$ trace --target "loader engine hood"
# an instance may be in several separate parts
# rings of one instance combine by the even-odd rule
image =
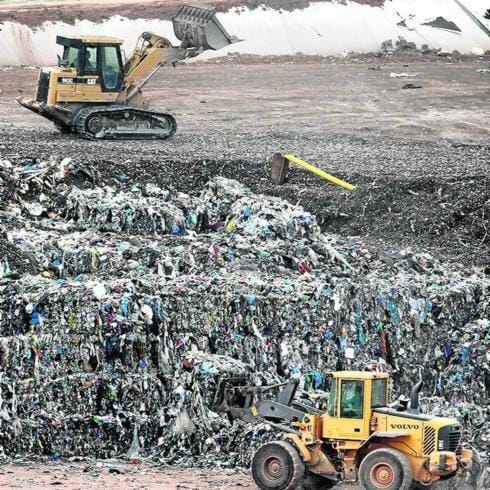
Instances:
[[[461,449],[461,443],[462,433],[460,424],[456,419],[437,417],[425,414],[415,413],[410,410],[400,411],[390,408],[378,408],[373,412],[380,415],[380,420],[384,419],[385,426],[383,428],[387,431],[403,434],[409,437],[420,437],[422,440],[422,452],[424,456],[429,456],[432,452],[441,451],[448,451],[456,453]]]

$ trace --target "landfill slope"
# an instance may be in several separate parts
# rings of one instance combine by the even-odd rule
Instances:
[[[465,264],[488,267],[490,239],[488,231],[489,201],[488,146],[488,74],[482,72],[490,63],[490,59],[427,56],[417,55],[353,56],[345,60],[298,57],[261,59],[233,56],[221,62],[162,69],[145,91],[154,107],[175,114],[180,128],[175,137],[165,143],[115,142],[88,142],[57,133],[50,122],[26,111],[12,100],[19,95],[28,96],[34,92],[37,70],[8,69],[2,72],[4,83],[0,99],[0,136],[2,156],[17,164],[35,158],[47,160],[52,156],[79,158],[95,166],[108,182],[120,174],[137,183],[155,182],[164,187],[173,186],[185,192],[197,190],[216,174],[239,179],[257,192],[265,192],[297,202],[316,215],[322,227],[331,232],[358,236],[384,251],[395,249],[427,250],[437,256]],[[353,194],[342,191],[293,166],[287,183],[282,186],[273,185],[269,179],[271,156],[278,151],[295,155],[359,186]],[[414,81],[423,88],[415,91],[402,89],[407,80]],[[415,76],[395,78],[391,74],[406,74]]]
[[[448,53],[481,54],[490,49],[490,26],[483,15],[488,7],[486,0],[472,0],[460,4],[454,0],[421,0],[409,2],[405,0],[379,1],[331,1],[311,2],[300,0],[276,1],[263,2],[217,1],[219,19],[227,30],[242,40],[216,52],[204,52],[199,59],[221,57],[234,52],[258,55],[344,55],[348,52],[380,52],[384,42],[396,43],[401,41],[407,50],[411,44],[419,50],[432,49]],[[177,44],[170,19],[176,12],[179,2],[142,2],[73,4],[32,6],[0,6],[0,20],[3,24],[0,33],[0,65],[46,65],[60,53],[61,48],[55,44],[56,35],[74,36],[87,35],[113,35],[115,31],[124,42],[123,49],[128,53],[135,47],[139,34],[149,31],[165,37]]]

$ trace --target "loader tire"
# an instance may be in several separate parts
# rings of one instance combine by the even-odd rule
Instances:
[[[362,461],[359,468],[359,477],[361,483],[366,490],[408,490],[412,486],[413,474],[412,468],[410,463],[404,454],[392,448],[376,449],[369,453]]]
[[[292,490],[300,487],[304,475],[305,469],[304,463],[295,448],[290,444],[284,441],[273,441],[263,445],[255,452],[252,462],[252,473],[255,483],[263,490]]]

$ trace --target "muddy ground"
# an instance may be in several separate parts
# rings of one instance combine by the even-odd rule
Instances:
[[[256,191],[283,196],[315,213],[325,231],[360,237],[382,253],[403,249],[426,250],[439,257],[472,265],[489,266],[490,222],[490,129],[488,122],[490,103],[490,74],[478,71],[489,67],[490,59],[447,60],[437,57],[424,59],[417,55],[393,58],[360,58],[336,61],[319,58],[280,58],[262,59],[231,57],[211,63],[193,64],[164,69],[150,82],[145,91],[153,107],[175,114],[180,127],[173,139],[163,142],[128,142],[88,141],[57,132],[52,123],[24,109],[13,100],[17,96],[31,97],[35,89],[37,70],[17,68],[0,70],[0,157],[18,165],[34,159],[70,157],[97,166],[109,184],[122,175],[133,181],[150,181],[191,193],[215,174],[240,179]],[[358,186],[351,194],[297,168],[290,171],[289,182],[279,187],[269,180],[270,161],[274,152],[293,153]],[[412,78],[389,76],[393,73],[418,74]],[[402,89],[406,83],[421,85],[421,89]]]

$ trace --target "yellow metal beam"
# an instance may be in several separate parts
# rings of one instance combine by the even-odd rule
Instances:
[[[298,158],[293,155],[284,155],[284,158],[291,162],[296,164],[301,167],[322,178],[350,191],[354,190],[357,186],[351,184],[333,176],[310,164]]]

